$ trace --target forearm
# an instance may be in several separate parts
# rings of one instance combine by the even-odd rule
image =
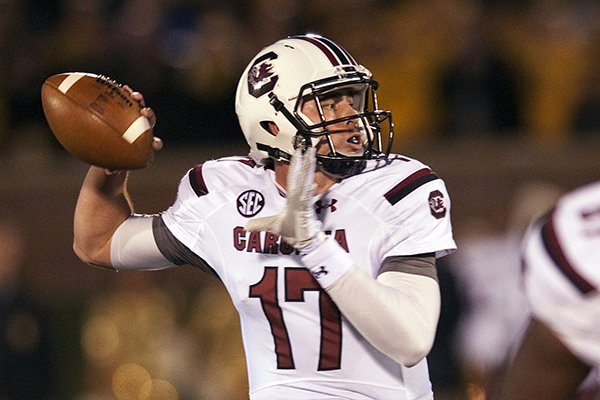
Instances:
[[[421,360],[430,351],[435,335],[440,309],[440,295],[438,282],[433,277],[394,271],[384,272],[376,280],[366,274],[355,265],[351,257],[331,237],[321,242],[316,241],[301,258],[303,262],[319,283],[327,292],[343,314],[358,331],[372,344],[381,351],[403,365],[412,366]],[[407,268],[435,269],[435,259],[431,257],[414,256],[399,262]]]
[[[101,266],[110,266],[110,241],[113,234],[120,224],[130,216],[132,209],[126,191],[127,172],[124,172],[108,175],[103,168],[91,167],[84,180],[76,205],[74,219],[74,239],[73,248],[78,257],[83,261],[90,264]]]
[[[439,287],[436,281],[429,277],[398,272],[385,272],[375,281],[355,266],[340,278],[327,292],[343,314],[368,341],[381,351],[403,365],[410,366],[414,365],[424,358],[430,350],[435,336],[440,307]]]

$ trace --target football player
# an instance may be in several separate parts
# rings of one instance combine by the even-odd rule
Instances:
[[[153,215],[134,213],[127,191],[126,173],[112,173],[92,166],[84,181],[76,207],[74,249],[84,262],[120,270],[152,270],[190,264],[219,279],[228,291],[240,316],[252,399],[433,399],[426,358],[434,338],[441,303],[435,261],[455,249],[450,220],[450,201],[444,182],[426,165],[408,157],[390,153],[393,128],[391,112],[378,110],[376,94],[377,85],[370,72],[335,42],[316,34],[287,37],[261,50],[243,72],[236,93],[236,113],[250,149],[249,156],[219,158],[193,167],[181,180],[175,202],[166,211]],[[154,113],[147,108],[142,113],[154,121]]]
[[[594,387],[598,388],[600,358],[600,181],[574,190],[561,198],[551,213],[536,223],[528,230],[523,243],[524,285],[532,313],[529,325],[515,357],[504,378],[500,400],[543,399],[547,400],[574,399],[579,395],[589,396]]]

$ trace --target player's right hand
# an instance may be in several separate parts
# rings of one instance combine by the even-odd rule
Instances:
[[[152,128],[156,125],[157,118],[155,113],[153,109],[146,106],[144,97],[142,93],[138,91],[134,91],[129,85],[123,85],[123,88],[130,94],[131,98],[139,103],[142,107],[140,114],[148,119]],[[158,137],[154,136],[153,138],[152,147],[155,152],[159,151],[163,148],[164,144],[162,140]],[[116,170],[105,169],[105,175],[117,175],[122,171]]]

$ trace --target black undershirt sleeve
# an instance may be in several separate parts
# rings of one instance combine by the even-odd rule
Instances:
[[[176,238],[166,226],[161,216],[156,216],[153,221],[153,232],[158,247],[163,256],[171,262],[177,265],[182,265],[186,264],[191,265],[217,277],[218,276],[212,267],[203,259],[193,252]],[[438,280],[434,253],[428,253],[410,256],[392,256],[385,259],[379,272],[380,273],[391,271],[403,272],[425,276]]]
[[[179,265],[187,264],[198,268],[218,278],[218,276],[212,267],[203,259],[193,252],[173,235],[164,222],[161,216],[159,215],[153,218],[153,232],[155,240],[160,251],[164,257],[174,264]]]
[[[382,266],[379,272],[380,273],[391,271],[402,272],[430,277],[438,281],[437,271],[435,257],[433,253],[427,253],[425,254],[421,254],[409,256],[391,256],[384,259]]]

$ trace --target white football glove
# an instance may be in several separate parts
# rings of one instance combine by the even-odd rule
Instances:
[[[315,190],[314,175],[316,167],[316,149],[311,147],[304,154],[298,149],[291,159],[287,182],[287,203],[280,213],[271,216],[255,218],[248,221],[245,227],[246,231],[267,231],[280,236],[289,244],[300,251],[306,251],[324,241],[326,236],[321,229],[321,224],[316,215],[313,198]]]

